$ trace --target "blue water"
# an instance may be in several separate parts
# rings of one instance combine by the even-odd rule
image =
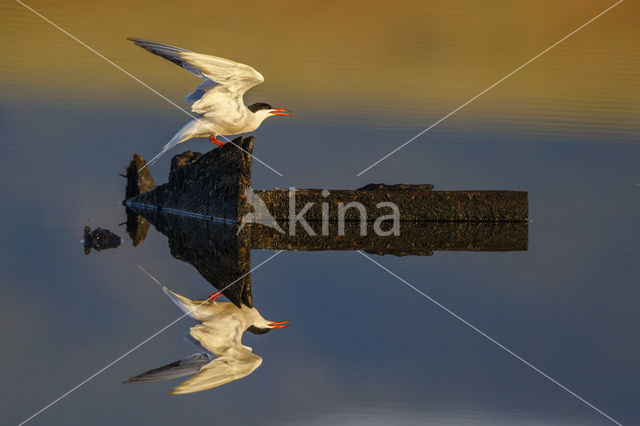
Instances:
[[[421,126],[381,125],[380,121],[329,116],[307,120],[303,113],[298,119],[267,122],[257,134],[254,154],[286,175],[282,178],[254,162],[253,187],[354,188],[370,182],[435,184],[436,189],[504,189],[529,191],[530,206],[529,250],[521,252],[438,252],[428,257],[373,256],[376,260],[623,424],[640,422],[637,397],[640,315],[637,308],[639,271],[640,147],[610,135],[562,133],[562,138],[536,133],[443,124],[362,177],[354,175],[381,155],[419,131]],[[121,385],[126,378],[194,352],[182,337],[194,321],[181,320],[32,420],[32,424],[165,424],[209,422],[236,424],[610,424],[607,419],[355,252],[284,252],[252,273],[254,304],[267,319],[292,321],[293,326],[264,335],[245,334],[243,341],[264,359],[262,366],[248,377],[212,390],[186,396],[167,395],[174,383]],[[166,238],[152,228],[146,240],[134,249],[127,237],[119,248],[84,255],[80,242],[84,225],[107,228],[124,237],[124,180],[120,176],[134,151],[149,158],[184,121],[184,116],[161,103],[148,110],[33,100],[20,104],[1,104],[0,169],[3,175],[0,257],[4,295],[0,302],[4,395],[2,399],[3,422],[17,424],[178,317],[181,313],[136,266],[141,265],[168,287],[195,299],[208,295],[212,289],[193,267],[170,256]],[[152,168],[157,182],[165,182],[169,155]],[[191,141],[183,149],[206,150],[213,146],[205,141]],[[254,267],[273,253],[253,251]]]

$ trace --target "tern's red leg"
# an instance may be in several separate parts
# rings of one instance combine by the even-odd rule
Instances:
[[[223,295],[222,291],[218,291],[216,292],[211,294],[208,298],[208,300],[212,302],[217,298],[223,296]]]
[[[215,136],[211,136],[209,141],[217,145],[218,146],[222,146],[226,143],[218,140],[217,140]]]

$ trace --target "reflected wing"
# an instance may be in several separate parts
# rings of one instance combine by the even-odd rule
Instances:
[[[244,333],[246,326],[242,316],[230,314],[228,312],[217,315],[213,320],[204,322],[191,327],[190,334],[203,347],[208,351],[220,357],[226,356],[234,351],[240,353],[244,350],[251,351],[241,344],[242,333]],[[229,302],[225,302],[232,308],[231,313],[240,310]]]
[[[137,45],[180,66],[189,72],[199,77],[204,78],[228,87],[228,90],[242,94],[252,87],[264,82],[263,76],[250,66],[226,59],[209,55],[201,54],[177,47],[151,41],[134,38],[127,38]],[[208,84],[205,90],[201,84],[194,93],[188,96],[197,96],[198,89],[206,91],[213,86]]]
[[[240,347],[233,350],[229,351],[227,355],[217,358],[201,368],[197,374],[174,388],[170,394],[184,394],[202,391],[216,387],[242,378],[250,374],[261,365],[262,361],[261,357],[244,348]]]
[[[172,379],[189,375],[196,373],[205,365],[211,362],[212,357],[205,353],[197,353],[177,361],[158,368],[153,369],[131,378],[122,383],[135,383],[154,382]]]
[[[261,365],[262,358],[252,353],[251,349],[241,344],[241,338],[246,326],[241,315],[233,315],[241,311],[230,303],[230,314],[217,316],[214,321],[208,321],[190,328],[190,335],[205,348],[219,357],[203,366],[197,374],[174,388],[171,394],[181,394],[201,391],[219,386],[239,379],[248,375]]]

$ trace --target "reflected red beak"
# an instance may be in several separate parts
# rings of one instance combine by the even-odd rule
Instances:
[[[286,327],[290,325],[290,321],[281,321],[279,322],[273,322],[266,324],[269,326],[273,328],[282,328]]]
[[[275,108],[274,111],[271,111],[272,116],[273,115],[287,116],[291,116],[292,114],[289,113],[292,112],[288,110],[283,108]]]
[[[212,302],[217,298],[218,298],[224,295],[223,294],[222,291],[218,291],[208,296],[208,300]]]

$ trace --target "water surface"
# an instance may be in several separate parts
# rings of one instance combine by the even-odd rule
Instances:
[[[201,2],[187,3],[178,15],[174,3],[160,3],[154,9],[116,1],[105,5],[28,3],[177,102],[197,84],[197,79],[127,43],[125,36],[146,37],[254,64],[267,78],[248,98],[294,109],[296,118],[268,121],[256,134],[255,155],[284,174],[283,178],[254,163],[253,187],[356,188],[371,182],[433,183],[436,189],[505,189],[529,191],[531,222],[528,251],[481,253],[438,252],[429,257],[374,257],[377,261],[481,329],[623,424],[638,424],[638,309],[640,178],[638,132],[638,34],[633,23],[638,7],[627,1],[365,175],[355,174],[608,6],[604,2],[428,3],[305,5],[282,3],[249,10],[241,6],[228,20],[194,25],[194,16],[213,18],[223,11]],[[3,177],[0,259],[5,295],[0,302],[4,383],[3,422],[17,424],[178,317],[177,309],[137,265],[149,270],[168,287],[198,299],[211,294],[211,285],[190,265],[170,256],[166,238],[152,228],[146,240],[135,249],[127,238],[119,248],[84,255],[80,242],[84,225],[105,227],[125,237],[122,173],[134,151],[149,158],[188,118],[17,4],[1,5],[8,54],[2,74],[0,167]],[[167,383],[125,386],[122,381],[153,366],[177,360],[193,350],[181,337],[194,321],[183,319],[31,421],[35,424],[169,424],[214,421],[236,424],[610,424],[605,418],[499,348],[355,252],[284,252],[252,273],[254,303],[268,319],[292,321],[293,326],[266,335],[244,336],[265,361],[252,375],[216,389],[188,396],[169,396]],[[169,155],[152,170],[158,183],[166,181]],[[180,147],[202,152],[213,146],[202,139]],[[253,251],[252,264],[257,265],[273,252]]]

